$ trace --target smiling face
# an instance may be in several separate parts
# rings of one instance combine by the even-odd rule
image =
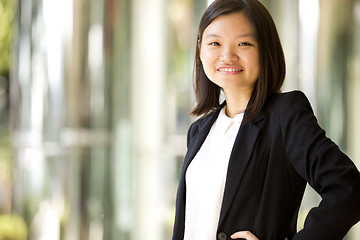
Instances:
[[[243,13],[235,13],[227,15],[222,15],[214,19],[203,32],[202,40],[200,43],[200,57],[206,76],[214,83],[223,89],[225,93],[232,91],[239,92],[252,92],[259,75],[259,56],[257,43],[253,27],[247,18]]]

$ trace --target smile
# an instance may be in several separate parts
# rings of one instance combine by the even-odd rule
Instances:
[[[231,73],[236,72],[242,72],[243,70],[242,69],[228,68],[221,68],[216,70],[219,72],[227,72]]]

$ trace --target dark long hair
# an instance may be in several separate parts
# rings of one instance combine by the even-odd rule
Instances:
[[[259,51],[259,66],[260,64],[259,76],[255,84],[253,92],[247,107],[244,122],[248,122],[259,114],[268,96],[274,93],[279,92],[284,81],[285,75],[285,63],[284,54],[275,24],[270,14],[264,6],[258,0],[215,0],[205,11],[200,21],[197,38],[197,42],[194,67],[194,85],[196,101],[196,105],[191,113],[196,116],[206,115],[211,112],[220,105],[219,100],[221,88],[208,79],[204,71],[200,58],[200,48],[204,31],[211,22],[216,18],[222,15],[226,15],[238,12],[243,13],[248,19],[254,28]]]

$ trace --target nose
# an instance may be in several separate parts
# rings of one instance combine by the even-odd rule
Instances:
[[[239,60],[239,56],[237,54],[232,48],[228,47],[229,48],[224,48],[224,50],[221,55],[220,58],[221,62],[229,64],[235,62]]]

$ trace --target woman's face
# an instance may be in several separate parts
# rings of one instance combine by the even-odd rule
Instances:
[[[205,73],[210,80],[224,90],[225,94],[229,91],[252,91],[259,75],[259,60],[258,47],[253,27],[245,15],[241,13],[232,13],[234,14],[220,16],[214,19],[212,23],[207,26],[203,33],[202,40],[200,47],[200,57]]]

